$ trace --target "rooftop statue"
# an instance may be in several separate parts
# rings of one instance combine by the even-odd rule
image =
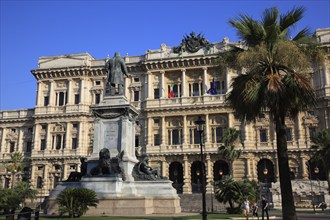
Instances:
[[[179,46],[173,48],[173,52],[176,53],[188,52],[193,53],[197,52],[199,50],[204,47],[204,48],[209,49],[213,46],[212,45],[209,41],[208,42],[205,38],[203,34],[202,36],[200,32],[197,36],[195,36],[195,32],[191,32],[190,35],[191,36],[185,35],[184,38]]]
[[[105,65],[105,68],[107,72],[106,94],[107,96],[110,92],[110,96],[114,96],[116,93],[116,84],[118,88],[118,95],[123,95],[124,93],[123,89],[124,83],[124,76],[128,76],[128,73],[126,65],[124,61],[120,56],[120,52],[116,52],[113,58],[107,61]],[[107,88],[110,90],[108,94],[107,92]]]

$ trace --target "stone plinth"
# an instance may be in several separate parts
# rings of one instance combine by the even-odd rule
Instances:
[[[131,175],[133,167],[138,161],[135,155],[135,120],[138,114],[137,110],[131,105],[127,101],[126,97],[122,96],[106,96],[103,102],[92,107],[92,111],[96,117],[94,125],[94,134],[93,151],[87,162],[87,172],[89,175],[91,170],[95,167],[99,158],[99,153],[101,149],[108,148],[110,152],[111,157],[117,156],[120,152],[124,151],[122,166],[124,170],[125,177],[129,180],[133,179]]]
[[[91,208],[85,215],[116,215],[131,216],[151,214],[173,214],[181,212],[180,201],[175,189],[172,186],[172,182],[167,180],[155,181],[122,181],[121,178],[113,176],[109,176],[107,177],[84,177],[81,182],[77,182],[73,183],[67,182],[60,183],[51,193],[47,202],[47,214],[58,214],[58,206],[55,201],[57,196],[66,188],[79,188],[79,187],[91,189],[96,192],[100,202],[97,208]]]

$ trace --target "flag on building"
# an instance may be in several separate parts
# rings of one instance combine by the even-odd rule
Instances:
[[[213,95],[217,94],[215,80],[214,82],[214,77],[211,83],[211,87],[207,92],[208,94]]]
[[[168,98],[174,98],[174,85],[173,83],[170,87],[169,93],[168,94]]]

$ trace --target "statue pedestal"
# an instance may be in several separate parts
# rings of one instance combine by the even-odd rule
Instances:
[[[127,101],[126,97],[122,96],[106,96],[103,102],[92,107],[92,111],[96,117],[94,128],[94,138],[92,155],[87,159],[87,174],[90,174],[91,169],[97,165],[99,158],[99,153],[101,149],[108,148],[110,152],[111,157],[117,156],[120,152],[124,151],[124,155],[122,161],[122,167],[124,170],[124,174],[127,180],[133,180],[131,175],[133,167],[138,161],[135,155],[135,120],[138,114],[137,110],[131,105]]]
[[[121,216],[134,216],[150,214],[175,214],[181,212],[180,201],[175,189],[172,186],[172,182],[167,180],[151,181],[123,181],[119,178],[111,175],[109,176],[83,177],[81,182],[65,182],[59,183],[55,189],[51,193],[47,201],[47,214],[51,215],[53,214],[57,214],[58,210],[58,205],[56,202],[56,197],[66,188],[76,188],[80,187],[94,190],[97,194],[99,201],[97,208],[91,207],[86,214],[88,216],[116,215]]]

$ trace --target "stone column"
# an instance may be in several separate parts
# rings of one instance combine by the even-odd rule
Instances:
[[[36,180],[35,175],[35,166],[33,163],[31,166],[31,178],[30,176],[31,185],[35,187],[36,189],[35,178]]]
[[[65,163],[63,163],[62,168],[62,179],[61,177],[62,181],[66,180],[68,176],[67,173],[67,164]]]
[[[162,116],[161,119],[162,119],[161,124],[161,137],[162,145],[163,145],[167,144],[165,142],[166,133],[165,116]]]
[[[7,130],[6,128],[2,128],[2,136],[0,136],[1,140],[0,138],[0,145],[1,143],[0,148],[0,152],[5,152],[6,149],[5,146],[6,141],[4,140],[7,138],[5,138],[7,134]]]
[[[186,88],[186,69],[181,69],[182,75],[182,81],[181,86],[182,84],[182,89],[181,94],[182,92],[182,97],[186,97],[187,96],[186,93],[187,95]]]
[[[66,124],[65,140],[65,149],[67,150],[71,150],[72,148],[72,135],[71,137],[72,124],[73,123],[69,122],[67,123]]]
[[[203,68],[203,88],[202,95],[206,95],[207,93],[207,67],[203,67],[202,70]]]
[[[43,180],[44,183],[43,186],[44,184],[43,188],[48,189],[48,183],[49,185],[48,177],[49,173],[48,166],[49,168],[48,164],[46,164],[44,165]]]
[[[251,174],[250,159],[248,158],[245,159],[246,167],[246,177],[247,179],[251,179]]]
[[[257,171],[256,173],[257,169],[256,162],[253,158],[252,161],[252,177],[255,179],[259,178],[257,176]]]
[[[46,137],[46,149],[44,150],[48,149],[52,149],[52,141],[51,128],[52,128],[51,124],[47,124]]]
[[[187,144],[188,143],[187,140],[187,117],[185,114],[183,117],[183,144]]]
[[[35,124],[34,134],[33,141],[33,150],[39,151],[40,149],[40,131],[41,125],[39,124]]]
[[[49,97],[49,105],[51,106],[55,106],[56,104],[56,100],[57,102],[56,98],[55,89],[54,91],[55,87],[55,82],[54,80],[50,80],[49,93],[50,94]]]
[[[230,87],[232,78],[231,74],[232,76],[230,69],[228,68],[226,68],[226,84],[227,90],[226,90],[228,94],[232,89],[232,88],[231,85]]]
[[[278,181],[279,181],[279,174],[278,159],[276,154],[275,152],[274,159],[274,172],[276,180],[275,178],[275,180]]]
[[[213,176],[213,165],[211,161],[210,155],[208,153],[206,156],[206,168],[207,166],[206,173],[206,191],[207,193],[211,193],[211,191],[213,187],[213,183],[214,179]]]
[[[83,78],[81,78],[80,81],[80,104],[85,104],[85,94],[86,96],[84,89],[85,85],[85,82]]]
[[[191,165],[188,160],[188,156],[186,155],[184,155],[183,159],[184,163],[183,165],[184,173],[184,177],[183,194],[190,194],[192,193],[191,180],[190,174],[191,172],[190,173],[191,167]]]
[[[68,79],[68,83],[67,94],[67,98],[66,96],[67,100],[67,104],[70,105],[74,104],[73,99],[73,88],[72,90],[73,85],[71,84],[73,84],[73,80],[72,79]]]
[[[165,160],[163,161],[161,161],[162,171],[162,176],[164,177],[168,177],[169,176],[168,173],[167,164]]]
[[[234,122],[235,118],[234,120],[234,114],[231,112],[229,112],[228,115],[228,126],[229,128],[233,128],[234,126]]]
[[[38,107],[43,106],[42,99],[42,89],[43,83],[40,81],[38,81],[37,86],[37,91],[36,106]]]
[[[301,178],[306,179],[310,178],[309,177],[307,166],[306,164],[308,160],[307,159],[306,157],[302,157],[300,158],[301,160]]]
[[[161,71],[160,74],[161,72],[160,82],[160,86],[159,91],[160,89],[159,93],[160,91],[160,98],[165,98],[165,90],[164,85],[165,75],[165,71]]]
[[[21,127],[18,132],[19,132],[18,135],[18,140],[16,148],[17,151],[23,152],[25,151],[24,148],[23,132],[23,128]]]
[[[147,129],[148,131],[147,136],[148,144],[146,145],[151,146],[152,142],[152,119],[153,118],[149,117],[147,119],[147,126],[148,124]]]
[[[209,136],[210,132],[209,119],[209,114],[205,114],[205,129],[204,127],[205,134],[204,138],[205,138],[204,142],[205,142],[204,144],[210,143],[210,134]]]
[[[147,99],[152,99],[152,74],[151,72],[147,72],[148,75],[147,76],[148,81],[147,86],[147,95],[148,93]]]

